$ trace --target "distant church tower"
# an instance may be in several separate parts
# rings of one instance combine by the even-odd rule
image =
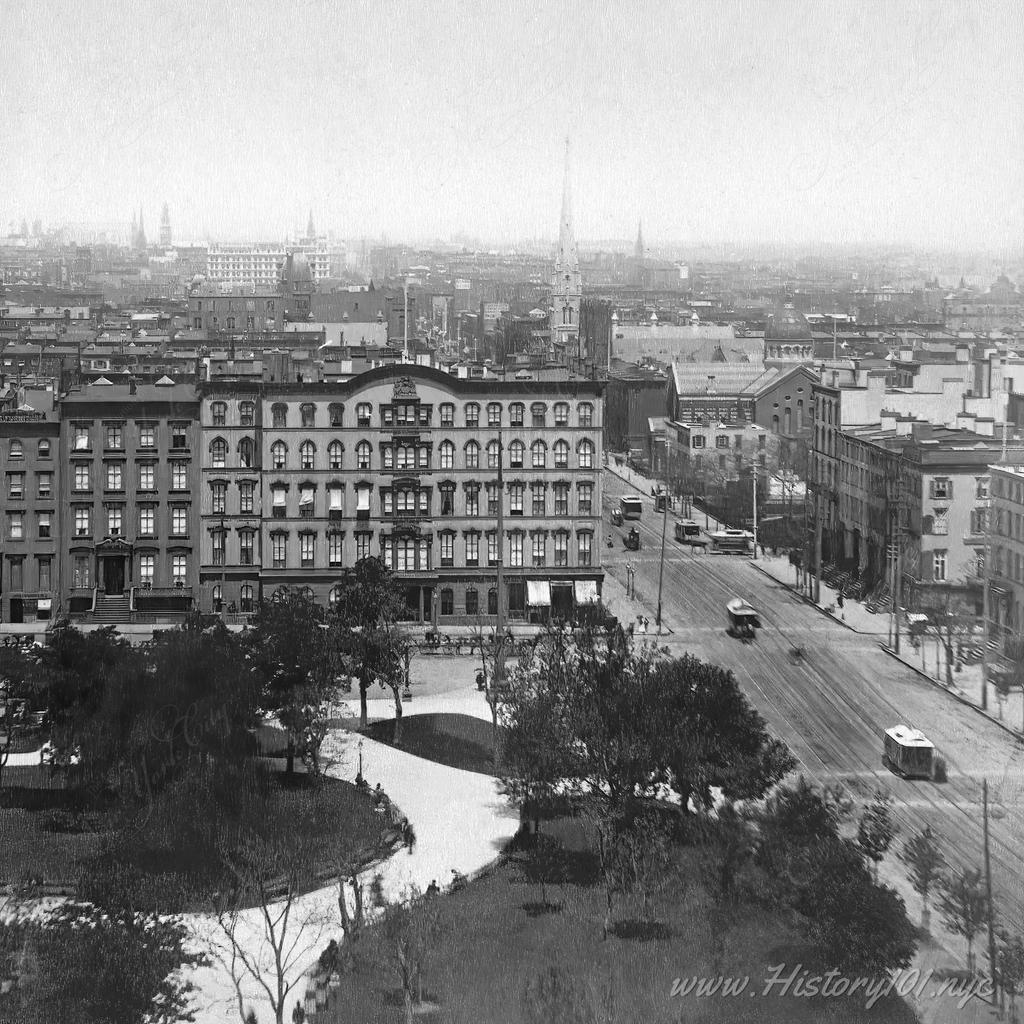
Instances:
[[[306,232],[306,239],[310,241],[315,241],[316,235],[312,209],[309,212],[308,222]]]
[[[135,249],[142,250],[147,249],[147,242],[144,225],[144,220],[142,208],[140,207],[136,229],[133,216],[133,236],[132,245]]]
[[[134,248],[136,247],[138,238],[138,221],[135,213],[133,209],[132,215],[129,239],[129,247]]]
[[[638,229],[634,252],[634,258],[638,261],[643,261],[645,255],[645,251],[642,230],[642,221],[638,221]]]
[[[160,245],[163,247],[169,247],[172,243],[172,235],[169,217],[169,211],[167,203],[164,203],[162,210],[159,235]]]
[[[572,358],[578,357],[580,311],[582,290],[578,252],[572,222],[569,153],[569,143],[567,138],[560,230],[558,248],[555,256],[552,283],[552,314],[551,321],[552,341],[556,350]]]

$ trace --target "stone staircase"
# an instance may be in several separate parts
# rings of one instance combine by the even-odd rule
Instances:
[[[111,625],[127,623],[131,621],[129,598],[127,595],[119,596],[110,596],[98,594],[96,598],[95,610],[88,617],[89,622]]]

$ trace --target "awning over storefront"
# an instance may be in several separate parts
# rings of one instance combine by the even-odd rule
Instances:
[[[527,580],[527,601],[530,606],[537,607],[549,607],[551,603],[550,590],[550,584],[546,581],[541,581]]]
[[[577,603],[596,603],[598,599],[597,585],[596,581],[590,580],[577,580],[575,583],[575,598]]]

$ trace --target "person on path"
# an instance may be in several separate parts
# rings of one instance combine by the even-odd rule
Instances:
[[[402,832],[403,843],[409,854],[411,855],[415,846],[416,838],[414,830],[408,819],[403,819]]]

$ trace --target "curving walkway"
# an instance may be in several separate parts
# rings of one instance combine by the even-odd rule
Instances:
[[[365,874],[380,873],[385,894],[396,900],[412,885],[424,891],[433,879],[443,888],[451,881],[453,869],[469,877],[489,865],[518,828],[518,814],[501,798],[494,778],[437,764],[366,738],[362,739],[363,774],[372,788],[378,783],[412,823],[417,839],[413,853],[400,851]],[[190,917],[199,947],[208,950],[216,962],[189,974],[196,989],[193,1000],[196,1024],[240,1024],[237,999],[230,975],[228,943],[211,917]],[[306,922],[306,928],[289,933],[300,937],[290,961],[289,978],[299,977],[313,963],[330,938],[342,938],[336,888],[330,887],[305,895],[293,909],[293,920]],[[353,782],[358,770],[358,735],[337,729],[325,741],[326,754],[341,759],[329,774]],[[258,910],[251,910],[240,923],[246,950],[266,964],[273,962]],[[468,713],[474,703],[467,693],[454,700],[437,697],[406,705],[406,714],[445,711]],[[245,1004],[254,1009],[261,1024],[275,1019],[265,995],[250,978],[245,986]],[[290,1021],[293,1005],[304,997],[305,983],[300,981],[286,1001],[284,1020]],[[372,708],[373,717],[394,717],[390,700]],[[486,715],[490,711],[475,687],[472,693]]]

